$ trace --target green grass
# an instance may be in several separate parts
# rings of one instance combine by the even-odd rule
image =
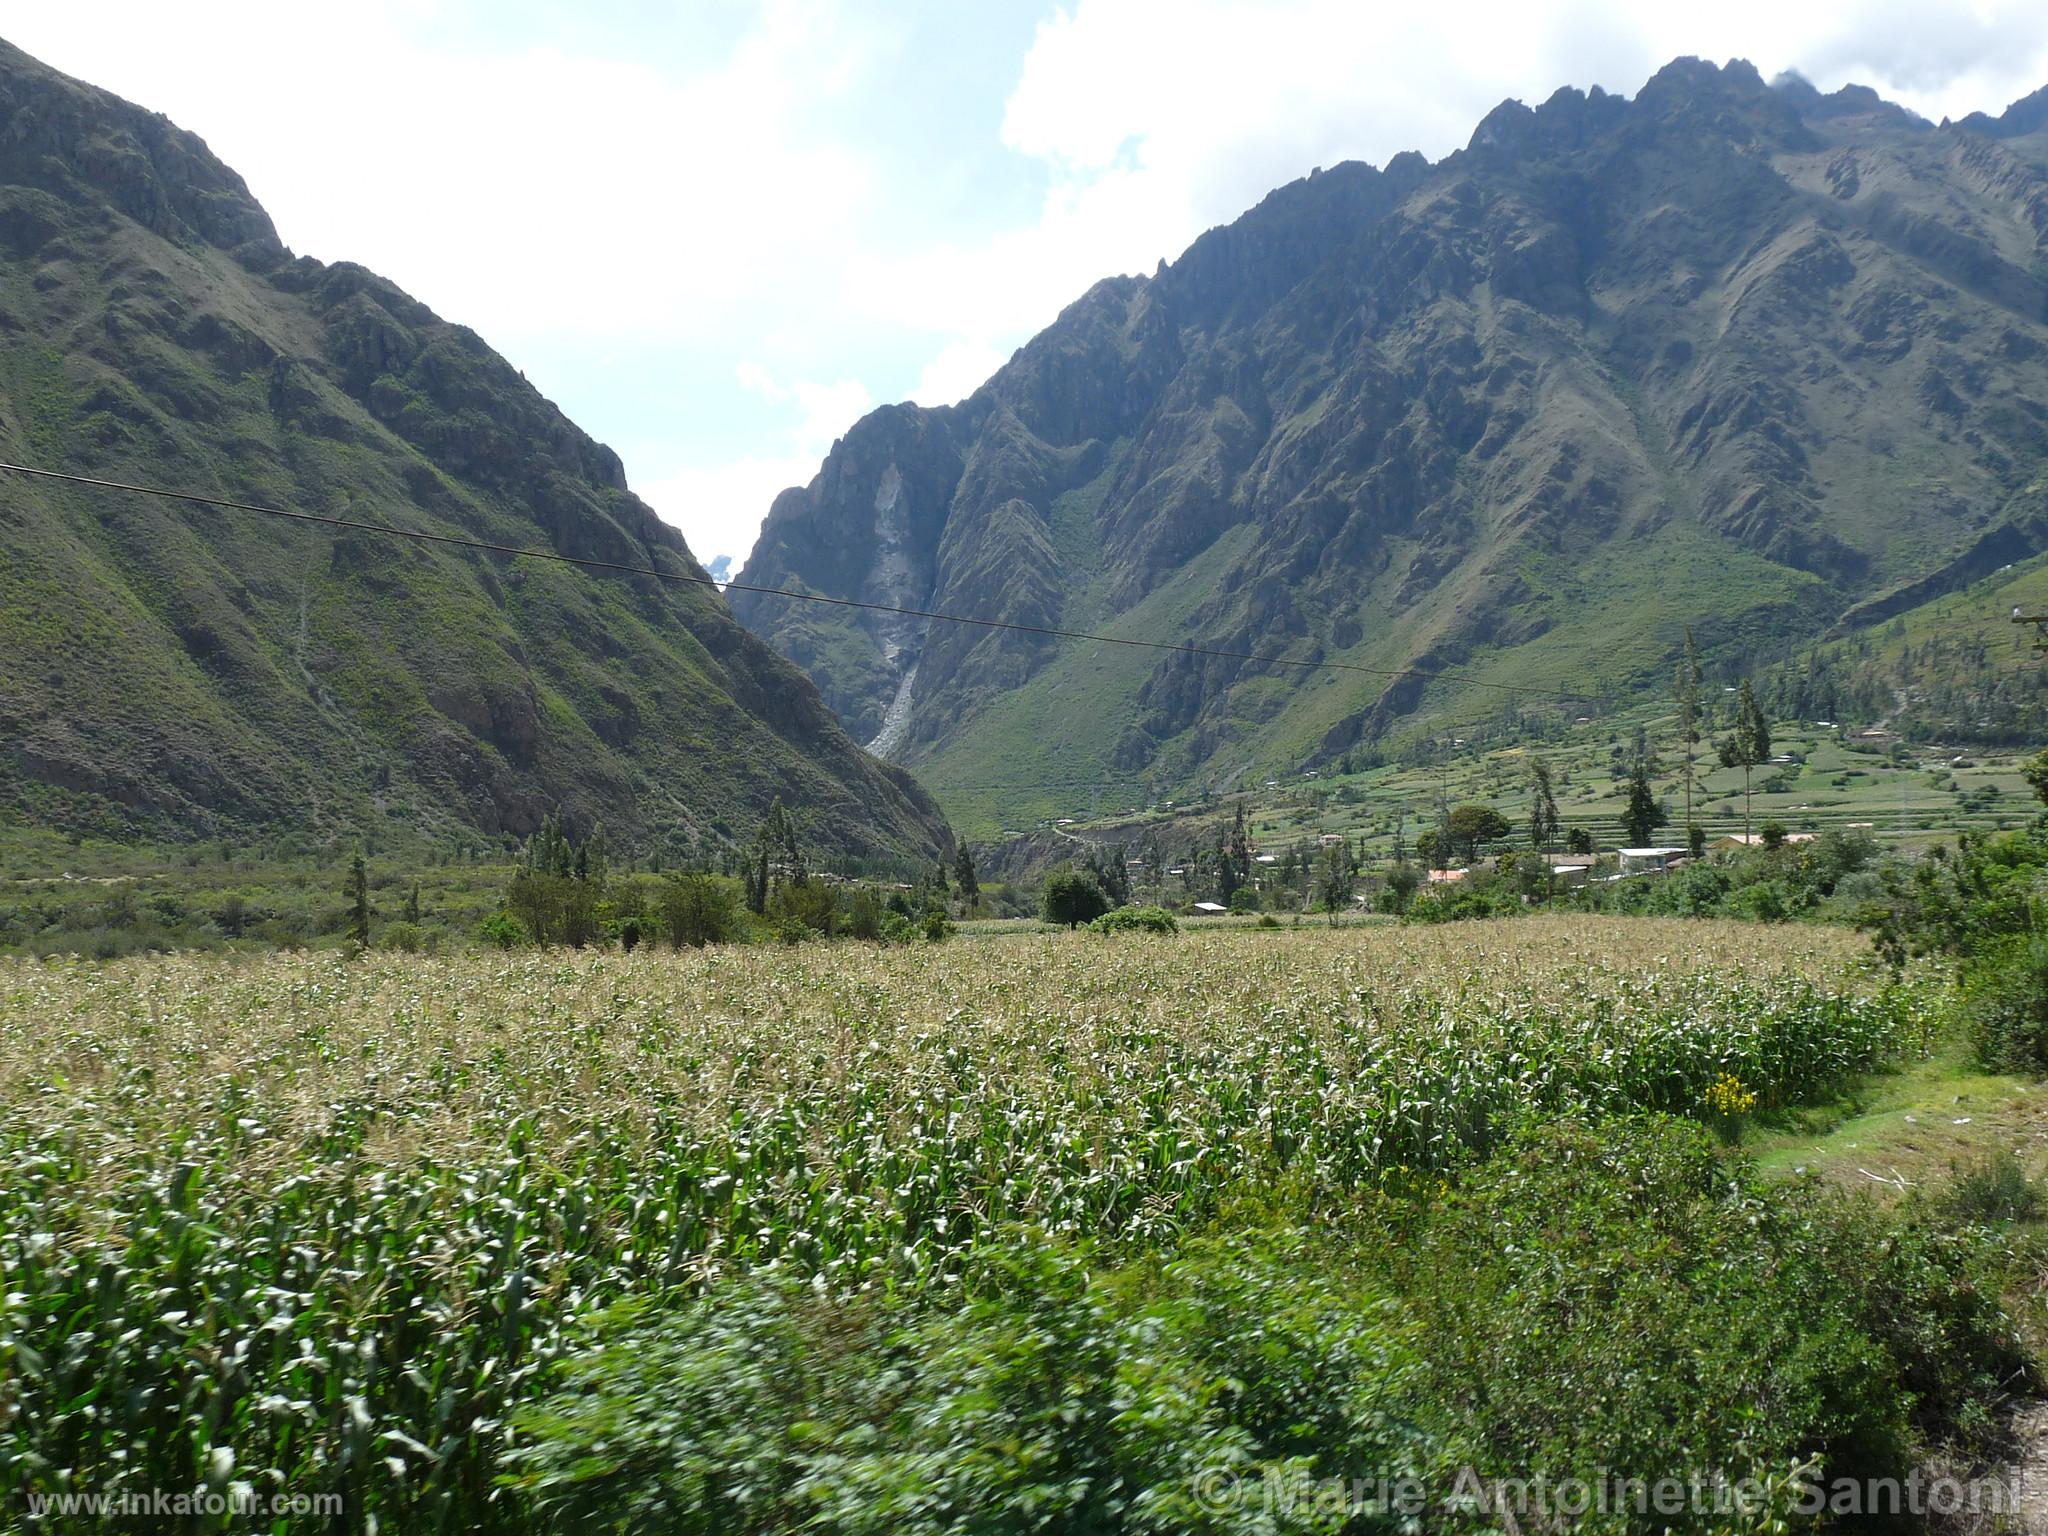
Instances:
[[[1785,1112],[1744,1140],[1764,1171],[1782,1175],[1808,1172],[1838,1184],[1892,1194],[1940,1187],[1955,1165],[1987,1149],[2011,1149],[2033,1177],[2048,1171],[2048,1089],[2019,1077],[1984,1072],[1974,1064],[1966,1045],[1949,1041],[1925,1058],[1847,1084],[1846,1091],[1824,1104]]]

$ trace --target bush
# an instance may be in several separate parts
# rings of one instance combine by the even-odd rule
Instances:
[[[956,929],[943,910],[932,908],[927,911],[918,927],[922,937],[929,942],[942,942],[954,934]]]
[[[381,950],[406,953],[420,953],[426,946],[426,937],[420,926],[413,923],[400,921],[386,924],[377,938],[376,947]]]
[[[2033,1220],[2040,1212],[2041,1196],[2009,1149],[1986,1150],[1975,1162],[1952,1166],[1950,1186],[1938,1202],[1938,1208],[1951,1218],[1962,1223],[2004,1223]]]
[[[1728,899],[1729,910],[1739,916],[1763,922],[1782,922],[1791,915],[1792,905],[1786,887],[1777,879],[1765,879],[1742,887]]]
[[[2012,941],[1969,964],[1964,974],[1964,1016],[1978,1061],[1992,1070],[2039,1074],[2048,1073],[2048,936],[2036,935]]]
[[[1229,912],[1238,915],[1254,915],[1260,910],[1261,904],[1257,891],[1249,886],[1239,886],[1232,894],[1228,903]]]
[[[1394,1530],[1390,1520],[1255,1523],[1199,1502],[1203,1468],[1253,1492],[1302,1479],[1421,1476],[1439,1497],[1466,1466],[1483,1478],[1683,1477],[1694,1472],[1769,1480],[1781,1508],[1799,1494],[1786,1469],[1819,1455],[1827,1477],[1901,1477],[1930,1441],[1978,1452],[1999,1383],[2021,1369],[1979,1248],[1817,1186],[1765,1180],[1686,1122],[1653,1116],[1530,1128],[1455,1188],[1360,1196],[1339,1224],[1309,1226],[1275,1202],[1223,1211],[1217,1232],[1111,1269],[1089,1250],[1029,1233],[992,1233],[943,1300],[897,1289],[834,1297],[786,1277],[734,1277],[687,1305],[632,1302],[600,1316],[547,1398],[520,1412],[510,1481],[534,1500],[548,1529],[847,1533]],[[1587,1534],[1636,1530],[1623,1514],[1572,1525]],[[1768,1529],[1707,1518],[1677,1526],[1694,1533]]]
[[[767,904],[766,915],[774,928],[789,923],[798,924],[809,930],[809,935],[830,936],[835,930],[838,914],[834,888],[821,881],[809,879],[796,879],[778,886]]]
[[[491,915],[479,926],[479,935],[485,943],[500,949],[508,950],[527,946],[533,941],[526,927],[519,917],[508,911],[502,910]]]
[[[1042,910],[1045,921],[1073,928],[1101,916],[1109,909],[1108,899],[1092,876],[1078,869],[1064,868],[1053,871],[1047,878],[1043,889]]]
[[[1655,1477],[1706,1466],[1739,1478],[1821,1454],[1828,1478],[1900,1476],[1924,1442],[1965,1438],[1985,1428],[2002,1380],[2023,1366],[1983,1258],[1950,1238],[1816,1185],[1767,1181],[1745,1162],[1731,1164],[1697,1125],[1644,1115],[1597,1126],[1561,1121],[1530,1130],[1482,1166],[1425,1223],[1408,1260],[1395,1263],[1426,1355],[1441,1434],[1464,1443],[1483,1476],[1609,1468],[1617,1475]]]
[[[1451,922],[1520,913],[1524,908],[1520,893],[1513,885],[1475,872],[1461,881],[1430,886],[1412,902],[1407,916],[1412,920],[1427,923]]]
[[[1654,911],[1684,916],[1705,916],[1720,911],[1730,883],[1727,873],[1720,868],[1701,862],[1690,862],[1661,881],[1652,893],[1651,906]]]
[[[1171,912],[1157,906],[1117,908],[1098,917],[1089,924],[1092,931],[1106,934],[1124,932],[1140,932],[1160,934],[1177,933],[1178,922]]]
[[[1187,1245],[1172,1263],[1120,1272],[1091,1270],[1087,1253],[1027,1236],[989,1252],[954,1308],[924,1308],[902,1294],[833,1301],[786,1281],[735,1282],[686,1309],[622,1309],[604,1320],[594,1348],[568,1366],[565,1389],[523,1415],[514,1475],[560,1529],[629,1530],[661,1536],[803,1530],[837,1533],[1232,1531],[1250,1528],[1202,1503],[1206,1473],[1257,1491],[1268,1479],[1363,1466],[1392,1479],[1422,1468],[1423,1449],[1399,1408],[1414,1375],[1413,1357],[1383,1299],[1331,1266],[1312,1237],[1287,1229]]]
[[[669,876],[656,902],[662,927],[674,947],[703,947],[709,944],[734,942],[744,936],[746,929],[741,890],[734,880],[708,874],[684,873]]]
[[[883,936],[883,918],[886,910],[878,893],[870,886],[858,886],[848,893],[844,906],[843,931],[851,937],[863,940],[880,940]]]

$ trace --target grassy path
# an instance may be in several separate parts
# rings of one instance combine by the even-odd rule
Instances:
[[[1895,1072],[1864,1077],[1832,1103],[1788,1112],[1754,1128],[1744,1143],[1765,1170],[1776,1173],[1812,1172],[1827,1180],[1881,1194],[1943,1183],[1953,1165],[2002,1148],[2013,1152],[2031,1178],[2048,1173],[2048,1086],[2016,1077],[1981,1072],[1962,1042],[1947,1042],[1928,1058]]]

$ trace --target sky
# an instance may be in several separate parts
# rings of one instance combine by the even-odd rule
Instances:
[[[960,400],[1095,280],[1152,269],[1280,184],[1340,160],[1451,153],[1502,99],[1539,103],[1562,84],[1629,94],[1671,57],[1747,58],[1768,76],[1795,68],[1824,89],[1861,81],[1933,119],[2002,107],[2048,82],[2048,9],[2035,0],[1726,0],[1699,6],[1476,0],[1453,6],[1354,0],[693,0],[354,0],[345,9],[249,0],[101,0],[91,5],[0,5],[0,36],[59,68],[170,116],[242,173],[294,251],[367,265],[491,343],[583,428],[621,452],[632,488],[683,531],[699,558],[744,558],[777,491],[810,481],[835,439],[875,404]]]

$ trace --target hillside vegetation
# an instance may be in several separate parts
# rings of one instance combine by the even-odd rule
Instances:
[[[709,587],[582,571],[0,475],[0,815],[108,836],[410,840],[501,847],[558,808],[580,829],[604,821],[616,843],[687,853],[743,841],[778,793],[791,801],[819,845],[854,854],[931,858],[950,840],[941,816],[908,778],[862,755],[802,677],[741,628]],[[360,267],[293,256],[235,174],[169,121],[49,70],[0,43],[0,456],[15,462],[702,577],[683,541],[630,492],[619,458],[570,423],[482,340]]]

